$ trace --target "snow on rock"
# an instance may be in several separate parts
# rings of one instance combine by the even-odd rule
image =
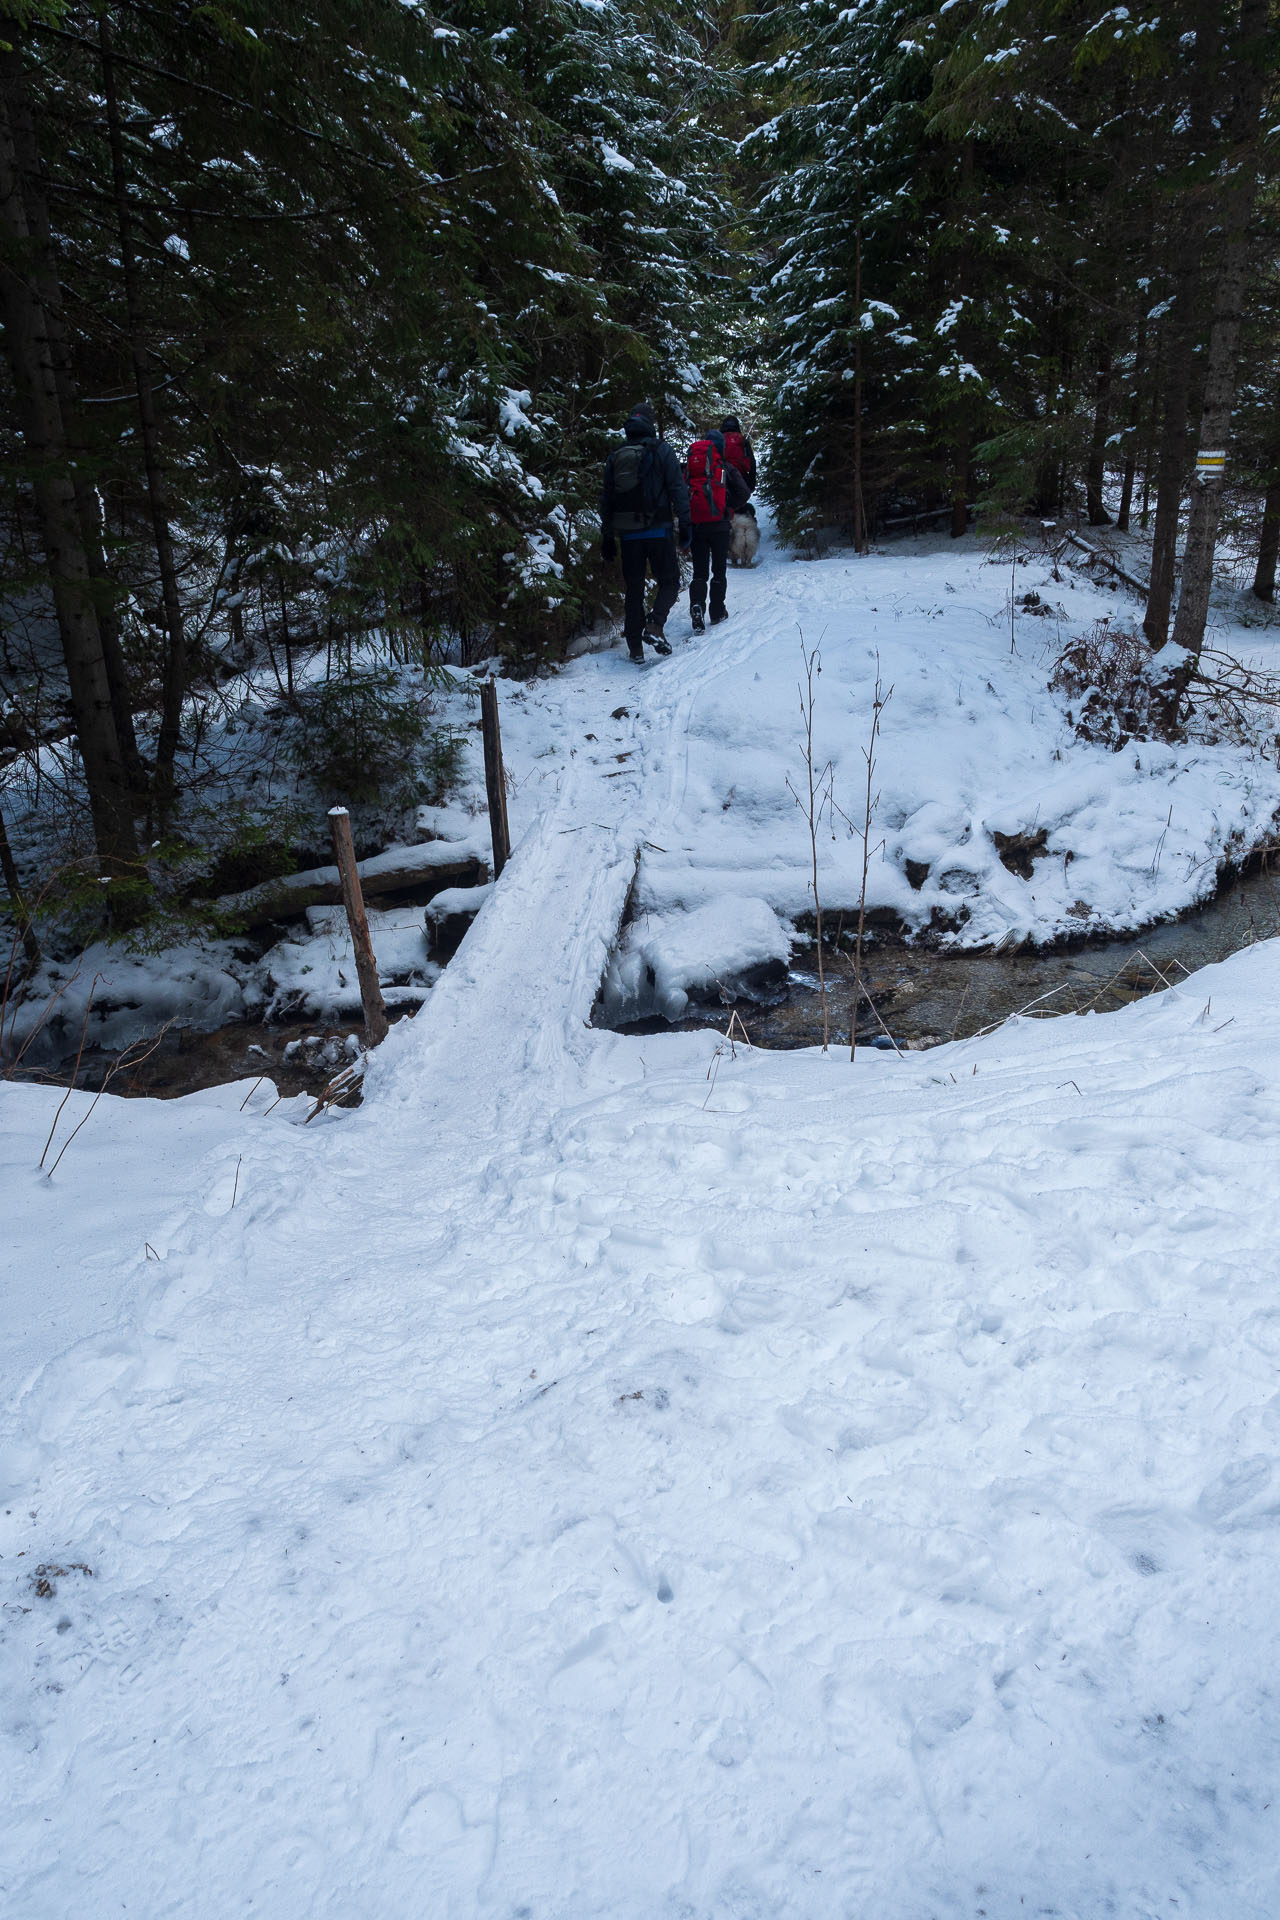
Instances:
[[[477,886],[448,888],[435,895],[426,907],[425,914],[428,922],[459,914],[475,914],[494,893],[494,882],[489,882]]]
[[[732,999],[744,981],[760,981],[763,976],[780,977],[790,953],[790,941],[772,909],[763,900],[746,897],[725,897],[697,910],[660,915],[643,914],[627,926],[610,961],[602,992],[604,1016],[611,1026],[655,1014],[678,1021],[687,1010],[691,997]]]
[[[477,820],[475,813],[455,803],[439,806],[423,804],[418,807],[416,815],[417,828],[424,841],[465,843],[465,851],[480,859],[488,858],[487,822]]]
[[[289,935],[270,949],[259,964],[269,996],[265,1013],[270,1020],[291,1017],[340,1018],[360,1015],[362,1005],[348,923],[343,908],[318,907],[306,909],[307,932]],[[388,1006],[419,1005],[439,973],[439,967],[429,959],[421,909],[408,907],[387,910],[367,909],[371,940]]]
[[[236,959],[232,941],[174,945],[157,954],[132,954],[121,944],[98,942],[68,962],[46,961],[27,982],[23,999],[8,1011],[5,1024],[6,1049],[10,1059],[22,1051],[26,1067],[46,1066],[75,1054],[83,1039],[87,1048],[119,1049],[156,1032],[168,1022],[210,1030],[260,1011],[263,995],[251,969]]]

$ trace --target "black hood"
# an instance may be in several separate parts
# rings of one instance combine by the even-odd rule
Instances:
[[[735,416],[728,416],[723,420],[721,431],[725,433],[741,433],[742,429],[739,419]]]

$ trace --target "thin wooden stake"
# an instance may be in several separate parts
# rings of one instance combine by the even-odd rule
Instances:
[[[387,1036],[389,1025],[380,985],[360,883],[348,810],[336,806],[329,811],[332,839],[353,947],[364,1013],[366,1035],[370,1045],[377,1045]]]
[[[499,878],[510,855],[510,842],[506,803],[506,791],[502,757],[496,682],[491,677],[481,685],[482,732],[493,854],[493,878]]]

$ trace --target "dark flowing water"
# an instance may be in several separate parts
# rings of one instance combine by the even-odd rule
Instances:
[[[1016,1013],[1050,1015],[1112,1010],[1161,990],[1259,940],[1280,936],[1280,873],[1263,872],[1229,883],[1213,900],[1182,919],[1129,936],[1040,951],[943,952],[883,940],[864,955],[864,979],[876,1009],[862,1003],[858,1019],[859,1043],[916,1050],[982,1032]],[[96,1090],[106,1077],[112,1093],[168,1097],[247,1078],[270,1080],[283,1098],[302,1092],[317,1097],[352,1056],[347,1036],[361,1033],[359,1021],[294,1020],[274,1025],[244,1021],[209,1032],[173,1028],[143,1062],[113,1072],[116,1055],[99,1049],[85,1052],[75,1084]],[[823,1008],[812,941],[781,982],[741,995],[732,1005],[751,1043],[768,1048],[796,1048],[822,1044]],[[847,1044],[854,981],[847,953],[825,956],[830,1039]],[[729,1004],[691,1006],[679,1029],[724,1028],[731,1014]],[[669,1029],[669,1022],[651,1018],[620,1029],[637,1034]],[[64,1084],[72,1077],[70,1059],[47,1076]]]
[[[353,1057],[347,1036],[363,1037],[359,1020],[342,1023],[294,1020],[273,1024],[243,1021],[210,1031],[170,1028],[150,1053],[144,1039],[128,1052],[135,1065],[112,1050],[94,1048],[84,1050],[73,1084],[94,1092],[105,1085],[113,1095],[172,1098],[204,1088],[252,1078],[270,1081],[283,1099],[302,1092],[316,1098]],[[73,1056],[41,1076],[59,1084],[69,1084],[76,1064]],[[399,1010],[387,1009],[391,1020],[401,1017]],[[356,1089],[347,1105],[359,1097]]]
[[[1230,883],[1210,902],[1181,919],[1134,935],[1039,951],[942,952],[884,941],[864,952],[864,980],[876,1007],[861,1003],[857,1024],[859,1043],[919,1049],[982,1032],[1016,1013],[1031,1012],[1038,1016],[1113,1010],[1186,978],[1187,974],[1256,942],[1280,935],[1280,874],[1267,871]],[[733,1003],[752,1044],[791,1049],[822,1043],[823,1005],[818,983],[815,945],[797,955],[785,980]],[[831,1040],[848,1042],[854,970],[847,955],[824,954]],[[731,1009],[718,1005],[693,1008],[677,1026],[687,1029],[726,1025]],[[653,1018],[621,1029],[632,1032],[665,1030],[668,1023]]]

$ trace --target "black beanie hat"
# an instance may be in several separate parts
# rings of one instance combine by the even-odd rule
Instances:
[[[721,431],[725,433],[741,433],[742,429],[738,417],[730,415],[723,420]]]

